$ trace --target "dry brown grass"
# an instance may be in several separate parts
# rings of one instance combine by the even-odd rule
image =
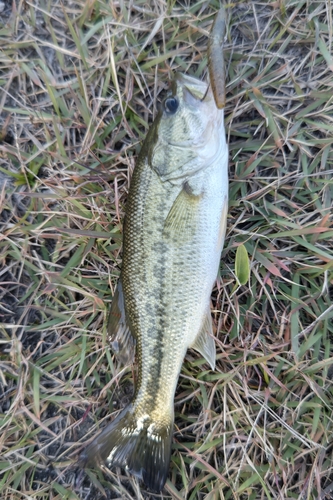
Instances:
[[[217,287],[213,294],[213,313],[217,334],[217,369],[214,373],[192,350],[186,357],[175,400],[176,422],[173,453],[167,485],[162,495],[151,495],[122,470],[78,472],[72,464],[82,445],[109,421],[110,415],[131,400],[133,376],[131,368],[118,365],[106,341],[105,320],[121,264],[121,231],[128,184],[142,140],[155,113],[157,103],[175,69],[204,79],[207,73],[206,47],[208,34],[218,2],[133,1],[0,1],[0,220],[0,489],[3,499],[100,499],[104,498],[243,499],[328,499],[333,489],[332,426],[333,243],[332,212],[333,190],[332,1],[300,0],[225,3],[229,18],[225,55],[228,81],[226,119],[230,149],[230,205],[228,230]],[[249,283],[239,287],[235,273],[235,252],[244,243],[252,269]]]

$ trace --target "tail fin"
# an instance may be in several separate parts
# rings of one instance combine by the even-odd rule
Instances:
[[[173,423],[173,416],[168,424],[154,421],[149,415],[142,415],[138,417],[131,404],[121,412],[119,416],[110,424],[90,443],[80,456],[78,464],[82,467],[105,463],[110,467],[115,465],[124,467],[131,473],[142,479],[147,487],[157,492],[162,490],[168,474],[171,451]]]

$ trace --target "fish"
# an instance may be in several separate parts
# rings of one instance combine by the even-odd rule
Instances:
[[[158,492],[163,489],[169,471],[174,423],[174,396],[183,361],[189,347],[197,350],[208,362],[213,371],[215,367],[216,353],[210,308],[211,293],[217,275],[225,236],[228,204],[228,147],[226,141],[223,110],[216,106],[212,89],[205,82],[188,75],[177,73],[145,138],[131,179],[124,219],[122,268],[118,284],[112,301],[108,324],[112,347],[124,364],[132,362],[135,353],[138,366],[138,375],[133,400],[80,454],[80,463],[83,467],[105,464],[109,467],[120,466],[142,480],[149,489]]]

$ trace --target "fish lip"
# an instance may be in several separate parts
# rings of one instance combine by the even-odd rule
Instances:
[[[170,146],[177,148],[189,147],[190,146],[193,144],[193,141],[189,140],[188,141],[178,142],[169,141],[167,144]]]
[[[210,93],[208,87],[210,86],[205,82],[197,79],[197,78],[178,72],[175,75],[174,79],[177,85],[180,85],[185,90],[184,95],[184,99],[190,104],[194,104],[195,102],[199,102],[206,98],[206,93],[208,98]]]

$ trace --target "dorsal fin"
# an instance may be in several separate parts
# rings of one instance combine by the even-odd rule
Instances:
[[[107,329],[112,350],[113,350],[121,362],[125,365],[133,363],[134,359],[136,341],[132,334],[127,320],[126,315],[123,293],[123,290],[121,278],[119,279],[112,302],[108,320]]]

